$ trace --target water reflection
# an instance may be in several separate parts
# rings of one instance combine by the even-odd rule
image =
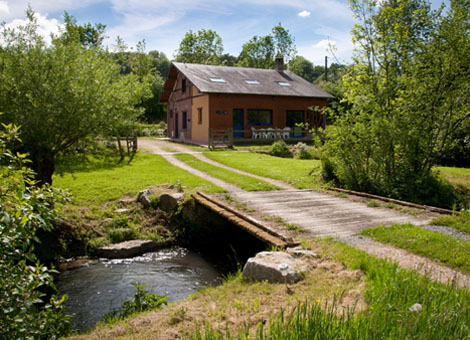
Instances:
[[[66,311],[73,315],[74,328],[84,331],[92,328],[104,313],[121,306],[123,302],[132,298],[137,289],[130,284],[134,282],[145,285],[147,291],[168,297],[168,302],[184,298],[192,293],[206,286],[219,283],[221,278],[218,272],[205,260],[200,255],[183,248],[172,248],[128,259],[119,259],[111,260],[101,259],[99,263],[62,273],[59,278],[57,285],[59,295],[68,293],[69,297],[65,304]]]

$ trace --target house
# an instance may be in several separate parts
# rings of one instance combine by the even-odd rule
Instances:
[[[303,136],[296,123],[308,123],[310,127],[325,127],[325,120],[322,114],[312,108],[326,106],[328,98],[334,97],[290,71],[283,70],[282,58],[276,61],[276,69],[262,69],[194,64],[173,62],[159,102],[167,105],[168,137],[196,144],[208,144],[211,131],[215,129],[224,130],[233,129],[233,138],[255,138],[257,129],[280,128],[291,127],[289,138]]]

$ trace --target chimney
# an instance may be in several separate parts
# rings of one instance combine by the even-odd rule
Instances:
[[[284,69],[284,64],[283,57],[276,57],[275,62],[275,70],[278,71],[283,71]]]

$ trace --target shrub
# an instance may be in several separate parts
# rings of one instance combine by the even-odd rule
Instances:
[[[291,154],[287,145],[283,140],[277,140],[279,141],[275,141],[272,145],[272,148],[270,154],[277,157],[282,157],[284,158],[291,157]]]
[[[60,191],[47,186],[37,187],[33,179],[33,172],[25,166],[26,160],[25,155],[19,154],[15,155],[7,148],[7,144],[17,141],[18,128],[11,125],[5,125],[7,132],[0,132],[0,190],[0,293],[0,325],[1,333],[9,339],[56,339],[62,335],[66,335],[70,328],[70,317],[63,314],[62,305],[66,297],[47,296],[44,292],[54,288],[53,275],[56,271],[50,269],[41,264],[35,255],[34,248],[38,230],[51,231],[53,227],[52,222],[57,216],[57,212],[54,207],[59,203],[65,201],[65,195]]]
[[[308,146],[304,143],[300,142],[295,145],[294,157],[298,159],[313,159],[313,155],[310,151]]]
[[[159,308],[167,304],[167,297],[154,294],[150,294],[145,290],[145,286],[136,283],[132,283],[133,286],[137,288],[137,290],[132,300],[125,301],[121,307],[113,310],[107,313],[102,316],[102,320],[108,323],[124,319],[129,316],[133,314],[153,309]]]

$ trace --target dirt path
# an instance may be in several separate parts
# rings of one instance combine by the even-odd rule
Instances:
[[[433,279],[445,283],[450,283],[454,282],[461,287],[470,287],[470,276],[445,266],[443,266],[427,258],[416,255],[406,250],[378,242],[363,236],[351,236],[347,237],[341,237],[337,239],[340,241],[346,243],[356,248],[364,251],[373,256],[389,260],[396,263],[401,267],[415,270],[421,274],[428,275]]]
[[[168,152],[162,149],[168,144],[167,142],[150,139],[139,139],[138,143],[139,147],[148,151],[152,153],[160,155],[164,158],[170,163],[192,174],[209,181],[215,185],[220,187],[231,192],[243,192],[244,190],[234,185],[225,182],[221,180],[189,166],[185,163],[181,161],[174,157],[174,153]],[[180,152],[189,153],[193,153],[186,148]],[[172,143],[169,147],[176,149]]]
[[[356,202],[350,199],[310,190],[298,190],[284,182],[254,175],[240,170],[229,167],[209,159],[200,152],[191,149],[182,145],[154,139],[139,139],[139,146],[152,153],[159,154],[172,164],[229,191],[233,198],[251,208],[255,209],[258,214],[280,217],[285,223],[294,224],[303,229],[302,239],[330,236],[377,257],[389,259],[398,263],[401,267],[414,269],[423,274],[429,274],[433,279],[448,282],[455,280],[457,284],[461,286],[470,287],[470,277],[450,268],[442,266],[428,259],[398,248],[377,242],[362,236],[353,235],[364,229],[381,225],[412,223],[424,228],[450,234],[441,228],[427,226],[435,215],[426,213],[416,216],[404,213],[394,209],[371,207],[362,202]],[[193,155],[198,159],[218,167],[265,181],[284,189],[279,191],[248,192],[191,167],[174,157],[174,153],[188,153]],[[176,152],[169,152],[164,149],[176,150]]]
[[[212,160],[204,156],[203,152],[197,151],[193,151],[189,148],[175,143],[171,143],[164,141],[159,140],[143,139],[139,139],[139,146],[151,152],[164,156],[168,155],[172,155],[176,153],[185,153],[193,155],[196,158],[202,161],[221,168],[243,175],[258,179],[283,189],[295,189],[294,187],[282,181],[277,180],[253,174],[234,168],[225,165],[218,162]],[[175,150],[178,152],[168,152],[163,149],[165,148]]]

